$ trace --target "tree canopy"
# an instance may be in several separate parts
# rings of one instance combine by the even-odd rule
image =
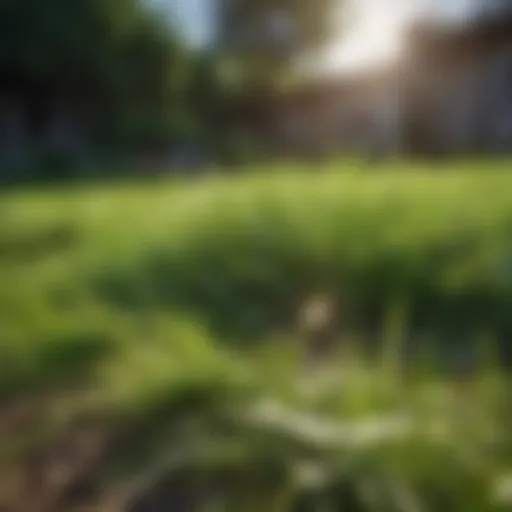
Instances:
[[[163,24],[137,0],[44,0],[3,0],[0,4],[0,90],[23,97],[26,102],[43,103],[58,98],[93,107],[104,119],[115,120],[127,127],[127,118],[132,119],[134,125],[148,125],[148,118],[162,123],[172,110],[181,103],[190,71],[191,62],[189,56],[168,25]]]
[[[241,73],[250,81],[261,82],[268,86],[278,81],[290,71],[295,56],[321,44],[329,32],[329,21],[331,10],[336,0],[221,0],[220,33],[221,46],[226,53],[236,60]]]

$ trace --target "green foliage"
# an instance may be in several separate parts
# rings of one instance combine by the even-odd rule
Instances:
[[[0,59],[2,69],[8,70],[21,79],[36,83],[39,87],[52,86],[56,89],[74,87],[79,87],[81,81],[85,80],[84,86],[92,81],[96,83],[100,74],[108,71],[102,66],[107,66],[120,41],[132,32],[139,16],[137,2],[133,0],[99,2],[94,0],[79,0],[75,2],[65,2],[58,0],[43,3],[29,0],[21,3],[8,0],[2,3],[1,30],[3,44]]]
[[[124,307],[135,307],[141,297],[140,282],[153,302],[162,307],[187,307],[211,317],[216,330],[224,336],[242,339],[255,338],[291,319],[297,300],[323,287],[339,299],[351,328],[378,328],[389,302],[401,295],[408,303],[411,328],[420,333],[448,336],[452,341],[485,330],[505,338],[511,327],[509,315],[510,287],[507,265],[510,252],[510,209],[504,181],[508,179],[499,175],[462,177],[388,176],[384,178],[359,176],[335,177],[331,175],[290,177],[286,173],[274,177],[246,178],[234,183],[221,182],[175,193],[162,193],[162,200],[135,195],[136,211],[126,211],[120,198],[114,203],[119,210],[116,216],[133,218],[130,231],[141,225],[136,244],[122,255],[125,264],[120,265],[115,240],[125,240],[117,225],[102,226],[102,230],[112,230],[112,251],[95,270],[89,283],[104,299]]]
[[[62,0],[15,2],[7,0],[0,7],[0,89],[4,89],[20,99],[27,108],[50,114],[56,103],[63,103],[70,107],[79,120],[94,132],[88,134],[90,141],[111,147],[154,146],[173,141],[176,134],[167,127],[185,117],[196,115],[186,96],[192,78],[195,56],[189,53],[175,36],[170,26],[159,19],[137,0],[79,0],[71,2]]]
[[[510,176],[493,169],[479,172],[425,173],[420,164],[415,170],[378,175],[324,172],[312,176],[307,168],[233,178],[214,178],[190,185],[177,182],[124,184],[77,189],[4,192],[0,206],[0,356],[5,363],[0,380],[1,413],[14,396],[23,405],[40,404],[28,426],[14,430],[0,442],[0,457],[7,465],[24,453],[67,432],[78,418],[97,417],[120,438],[121,449],[113,451],[93,477],[105,485],[127,480],[141,493],[161,482],[172,491],[168,509],[189,488],[200,509],[300,511],[322,510],[401,511],[505,511],[510,505],[510,377],[481,360],[471,377],[451,377],[429,365],[404,367],[396,353],[404,337],[433,335],[447,354],[459,339],[466,353],[476,332],[500,334],[510,329],[511,290],[509,269],[512,211],[509,200]],[[339,299],[344,331],[339,334],[348,349],[316,371],[304,367],[301,334],[294,323],[302,301],[318,291]],[[374,326],[378,358],[368,363],[361,344],[352,349],[353,335]],[[250,350],[240,348],[249,341],[257,341]]]
[[[382,176],[315,174],[289,174],[283,169],[274,176],[248,176],[231,181],[213,179],[192,188],[175,184],[158,190],[144,187],[101,192],[98,200],[93,192],[74,192],[51,201],[43,197],[26,209],[22,199],[5,199],[4,214],[39,239],[42,207],[49,217],[51,231],[51,218],[68,218],[69,229],[89,233],[80,243],[83,250],[74,249],[57,256],[63,275],[78,276],[58,284],[67,290],[72,283],[89,288],[97,298],[123,309],[144,309],[146,300],[151,308],[188,308],[210,320],[215,332],[240,340],[260,337],[291,322],[299,301],[323,288],[339,300],[347,329],[378,329],[391,302],[398,297],[407,304],[409,325],[415,333],[449,337],[453,341],[484,332],[505,338],[511,328],[509,312],[511,287],[509,271],[511,216],[508,194],[508,176],[500,173],[435,175],[395,173]],[[28,267],[22,266],[23,256],[18,257],[19,274],[35,275],[50,262],[42,254]],[[53,285],[24,277],[33,294],[52,292]],[[30,218],[38,221],[33,227]]]

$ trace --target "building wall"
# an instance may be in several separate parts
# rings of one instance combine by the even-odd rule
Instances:
[[[407,148],[414,152],[420,151],[450,153],[484,151],[512,151],[512,44],[512,31],[507,40],[490,41],[486,38],[479,40],[467,39],[452,48],[446,45],[412,55],[403,72],[405,77],[403,95],[406,106],[404,117],[404,130],[407,135]]]
[[[283,115],[280,122],[290,130],[286,132],[288,146],[300,150],[306,147],[335,148],[342,150],[425,153],[512,152],[512,32],[509,33],[510,44],[503,38],[496,42],[468,40],[451,50],[449,45],[412,54],[398,69],[386,75],[367,75],[341,79],[323,92],[313,103],[305,104],[298,102]]]
[[[482,73],[487,79],[482,101],[485,106],[482,110],[480,124],[485,129],[485,133],[482,134],[485,143],[494,151],[512,151],[512,47],[511,49],[497,55],[494,59],[489,61]]]

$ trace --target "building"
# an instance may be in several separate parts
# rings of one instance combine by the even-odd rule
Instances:
[[[399,57],[366,67],[343,69],[318,77],[307,86],[279,103],[272,111],[268,128],[281,147],[291,151],[319,149],[328,150],[428,153],[512,152],[512,8],[499,8],[504,2],[489,3],[494,9],[453,21],[441,21],[435,16],[411,19],[403,31],[402,50]]]

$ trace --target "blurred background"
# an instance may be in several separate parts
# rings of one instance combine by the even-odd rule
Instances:
[[[470,512],[506,511],[512,507],[512,173],[512,1],[499,0],[0,0],[0,512]]]

